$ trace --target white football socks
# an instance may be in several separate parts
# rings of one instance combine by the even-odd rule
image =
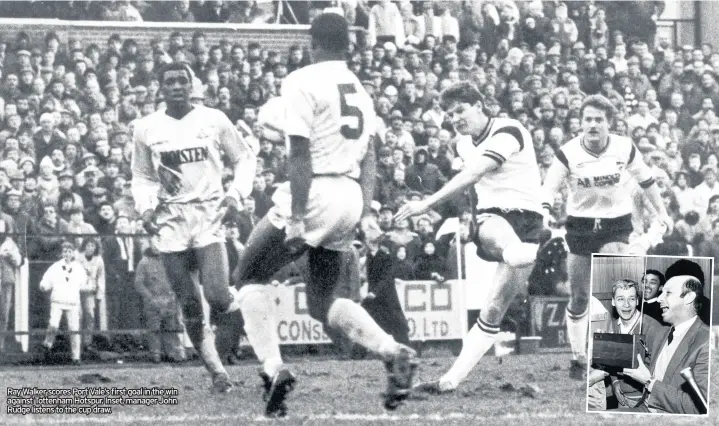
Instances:
[[[440,388],[442,391],[455,389],[469,374],[489,349],[494,345],[500,327],[489,325],[478,319],[463,340],[463,344],[461,352],[448,372],[439,381]]]
[[[589,322],[588,309],[582,313],[577,315],[567,309],[565,313],[566,317],[567,329],[569,339],[573,355],[573,359],[582,361],[586,361],[587,355],[587,337],[589,326]]]
[[[242,287],[239,294],[241,310],[245,324],[244,328],[248,339],[258,359],[263,365],[263,370],[270,378],[274,377],[283,363],[279,347],[279,340],[277,334],[276,320],[274,314],[275,309],[272,302],[268,296],[264,285],[249,284]]]
[[[537,256],[537,252],[539,247],[537,244],[517,242],[508,244],[503,250],[502,255],[504,262],[508,265],[517,268],[531,265],[534,263]]]
[[[399,348],[399,344],[395,341],[393,337],[385,332],[359,304],[355,303],[348,299],[338,298],[333,302],[328,311],[327,316],[328,325],[343,332],[345,336],[353,342],[362,346],[368,350],[377,354],[383,357],[388,357],[396,354]]]

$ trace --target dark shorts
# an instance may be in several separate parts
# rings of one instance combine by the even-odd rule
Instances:
[[[569,248],[569,252],[576,255],[589,255],[600,252],[601,248],[608,243],[629,243],[629,237],[633,231],[631,214],[607,219],[584,218],[569,216],[566,223],[566,241]]]
[[[524,210],[507,210],[496,208],[478,210],[480,218],[477,224],[479,228],[482,223],[481,216],[487,214],[498,216],[504,218],[512,227],[515,233],[523,243],[538,243],[542,232],[544,230],[543,221],[543,217],[540,213]],[[478,236],[478,232],[474,232],[473,241],[477,248],[477,256],[486,261],[491,262],[503,262],[502,258],[484,250]]]

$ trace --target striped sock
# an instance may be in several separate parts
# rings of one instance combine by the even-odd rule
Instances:
[[[566,318],[568,337],[571,347],[574,359],[585,361],[587,356],[587,337],[589,325],[588,316],[588,309],[583,312],[578,314],[573,312],[568,308],[566,310]]]
[[[455,389],[469,374],[485,354],[495,343],[496,336],[500,329],[498,325],[492,325],[487,323],[482,320],[480,315],[477,320],[476,324],[472,327],[463,341],[463,346],[460,354],[450,369],[440,380],[440,388],[443,390]]]

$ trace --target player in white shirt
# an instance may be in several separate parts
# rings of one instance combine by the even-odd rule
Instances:
[[[226,392],[231,386],[228,375],[221,362],[215,346],[214,335],[204,320],[202,292],[215,315],[240,309],[233,296],[234,289],[229,286],[228,260],[221,225],[223,216],[237,213],[240,198],[250,195],[256,164],[255,154],[222,111],[190,104],[193,74],[189,66],[173,62],[160,71],[161,88],[167,107],[137,121],[134,131],[134,151],[132,159],[132,191],[137,210],[141,213],[147,232],[160,236],[157,246],[174,289],[183,307],[185,326],[191,340],[212,376],[213,391]],[[226,195],[222,187],[223,154],[227,157],[234,172],[234,180]],[[192,278],[192,272],[199,269],[200,292]]]
[[[348,68],[345,61],[349,40],[349,29],[345,19],[333,12],[316,17],[311,27],[313,64],[293,72],[283,82],[281,100],[285,107],[284,121],[272,127],[283,129],[287,139],[289,158],[288,181],[279,186],[273,197],[274,207],[256,225],[248,239],[238,275],[239,299],[247,337],[262,365],[261,376],[265,384],[266,416],[284,416],[287,410],[285,400],[296,379],[282,361],[273,310],[274,301],[269,298],[266,289],[272,275],[304,252],[308,252],[309,278],[306,289],[307,305],[311,316],[369,350],[382,356],[390,367],[388,388],[385,394],[385,408],[394,409],[408,396],[414,370],[414,351],[396,341],[379,327],[362,307],[348,299],[337,298],[332,294],[339,278],[342,251],[350,249],[358,223],[369,229],[379,227],[369,216],[376,174],[373,141],[376,118],[373,103],[358,79]]]
[[[442,94],[442,102],[456,129],[460,134],[472,136],[458,150],[465,168],[440,190],[423,200],[410,202],[402,206],[395,216],[395,220],[402,220],[420,214],[445,201],[453,195],[474,185],[478,196],[476,227],[473,236],[479,257],[489,262],[499,262],[486,309],[481,311],[477,321],[463,341],[462,351],[452,367],[439,381],[420,384],[416,389],[430,393],[441,393],[454,390],[493,345],[505,312],[518,293],[525,287],[540,246],[551,235],[544,229],[541,202],[540,175],[530,134],[520,122],[512,119],[490,118],[483,111],[482,95],[474,85],[468,82],[461,82],[447,88]]]
[[[633,203],[632,194],[633,177],[637,181],[658,213],[658,220],[666,225],[670,223],[658,188],[654,181],[651,170],[643,161],[641,154],[629,138],[608,133],[615,114],[614,108],[609,100],[600,95],[591,95],[584,100],[581,110],[583,134],[570,140],[557,151],[556,158],[546,173],[543,189],[545,199],[543,204],[548,216],[556,193],[568,183],[569,191],[567,206],[566,240],[569,251],[567,261],[571,292],[566,312],[568,335],[573,353],[569,376],[582,380],[586,374],[586,348],[589,323],[588,308],[590,297],[589,273],[592,253],[628,253],[629,237],[633,231],[632,220]]]

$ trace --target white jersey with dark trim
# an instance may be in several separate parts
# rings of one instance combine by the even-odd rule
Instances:
[[[484,175],[475,186],[478,197],[477,210],[493,208],[526,210],[541,213],[541,179],[530,133],[519,121],[507,118],[491,118],[481,136],[476,138],[462,137],[457,144],[458,154],[465,164],[482,156],[490,158],[499,163],[500,167]]]
[[[256,158],[253,150],[223,112],[203,106],[196,106],[180,120],[167,115],[164,108],[137,121],[133,132],[134,148],[132,159],[132,192],[138,212],[154,209],[159,203],[180,203],[203,202],[227,195],[237,199],[250,195],[256,167]],[[227,156],[234,173],[234,179],[227,193],[223,190],[222,177],[224,167],[222,154]]]
[[[651,170],[643,161],[641,154],[629,138],[617,135],[609,134],[608,143],[603,152],[597,154],[586,149],[583,140],[583,135],[575,137],[562,146],[556,155],[555,162],[546,175],[544,185],[545,207],[552,203],[554,196],[566,181],[569,185],[569,194],[567,204],[567,214],[576,217],[609,219],[633,213],[633,177],[643,189],[651,186],[654,182]]]

